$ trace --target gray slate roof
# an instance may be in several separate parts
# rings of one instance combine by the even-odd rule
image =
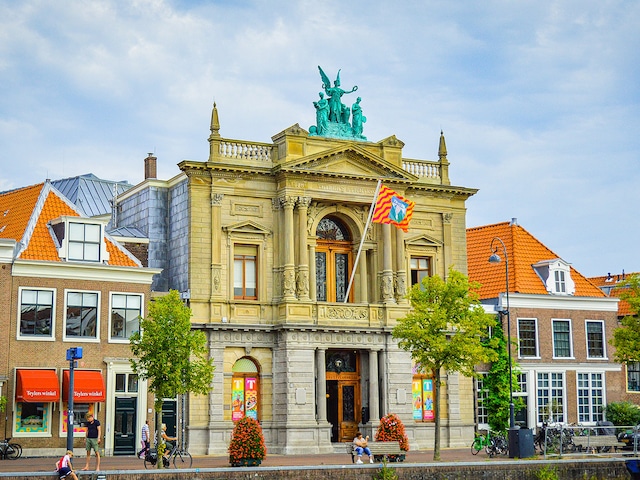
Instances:
[[[134,186],[125,181],[113,181],[100,179],[91,173],[78,176],[52,181],[52,185],[68,198],[72,203],[88,217],[93,217],[112,213],[112,208],[111,201],[116,191],[118,196]]]

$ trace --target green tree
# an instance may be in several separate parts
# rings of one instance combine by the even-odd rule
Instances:
[[[156,426],[159,446],[161,442],[160,433],[162,403],[164,398],[171,398],[191,392],[204,395],[210,391],[214,372],[213,360],[209,358],[205,333],[191,328],[191,309],[184,305],[177,291],[172,289],[168,294],[150,303],[148,317],[140,320],[140,331],[133,334],[130,339],[132,353],[136,358],[131,360],[132,368],[141,378],[149,380],[149,389],[155,396]],[[163,461],[158,460],[158,468],[162,468]]]
[[[621,363],[627,363],[640,362],[640,275],[635,274],[630,276],[616,287],[616,291],[621,299],[627,302],[631,309],[632,315],[626,316],[622,319],[621,326],[615,330],[611,343],[616,349],[614,356],[615,360]]]
[[[486,314],[479,301],[477,292],[478,284],[469,282],[468,277],[451,268],[446,281],[437,276],[423,278],[422,283],[413,286],[408,295],[412,308],[406,317],[399,320],[392,333],[393,337],[398,340],[399,347],[409,352],[422,373],[434,375],[435,405],[434,414],[435,420],[434,461],[440,460],[440,409],[441,371],[456,372],[469,376],[477,376],[474,368],[477,364],[494,360],[496,356],[495,351],[490,348],[483,341],[490,327],[496,325],[494,316]]]
[[[519,391],[519,385],[517,381],[517,376],[519,372],[519,366],[512,360],[512,379],[511,386],[509,382],[509,357],[507,347],[507,340],[504,335],[504,331],[501,323],[497,322],[493,328],[491,337],[493,341],[487,346],[495,351],[496,357],[492,363],[489,371],[483,382],[483,390],[487,392],[487,397],[482,401],[488,412],[488,420],[491,430],[502,432],[508,430],[510,419],[510,387],[513,386],[513,391]],[[514,398],[514,408],[517,413],[523,406],[522,399]]]
[[[618,426],[631,426],[640,424],[640,407],[633,403],[626,401],[620,402],[612,402],[607,405],[604,410],[605,418],[609,421]]]

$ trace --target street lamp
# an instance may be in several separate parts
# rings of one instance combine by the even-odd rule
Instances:
[[[506,308],[498,313],[506,317],[507,329],[507,345],[508,355],[509,377],[509,392],[510,396],[509,413],[509,445],[510,457],[514,459],[513,450],[514,450],[515,438],[514,430],[518,430],[515,424],[515,417],[513,395],[513,376],[512,365],[511,342],[510,314],[509,307],[509,265],[507,251],[504,242],[498,237],[494,237],[491,242],[490,248],[492,253],[488,261],[493,264],[501,262],[501,258],[498,254],[498,246],[493,247],[498,241],[501,245],[505,259],[506,296]]]
[[[67,421],[67,450],[73,451],[74,420],[74,370],[78,359],[82,359],[83,355],[83,347],[72,347],[67,350],[66,354],[66,358],[69,362],[69,385],[68,398]]]

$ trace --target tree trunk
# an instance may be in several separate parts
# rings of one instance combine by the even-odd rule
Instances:
[[[436,368],[435,371],[434,387],[435,393],[435,408],[434,412],[435,420],[434,445],[434,450],[433,461],[441,461],[440,454],[440,401],[441,383],[441,379],[440,368]]]
[[[157,402],[155,406],[156,413],[156,420],[155,418],[156,426],[156,435],[157,461],[156,465],[157,469],[164,469],[163,458],[162,458],[164,451],[161,454],[160,449],[163,442],[161,432],[162,434],[161,424],[162,426],[162,401],[158,407]]]

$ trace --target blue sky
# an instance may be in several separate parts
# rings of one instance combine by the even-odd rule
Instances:
[[[160,0],[85,1],[3,0],[0,9],[0,190],[87,173],[110,179],[137,183],[143,179],[143,159],[149,151],[157,155],[159,178],[174,177],[180,160],[207,160],[211,103],[217,102],[223,137],[264,142],[296,122],[306,129],[316,121],[313,105],[321,86],[318,64],[333,78],[340,68],[343,87],[358,85],[366,121],[364,133],[371,142],[395,135],[405,143],[404,154],[407,158],[436,159],[440,129],[445,132],[452,184],[480,189],[468,202],[467,227],[517,219],[521,225],[586,276],[640,271],[640,223],[636,213],[640,200],[640,48],[640,3],[634,0],[406,1],[353,0],[349,1],[182,1]]]

